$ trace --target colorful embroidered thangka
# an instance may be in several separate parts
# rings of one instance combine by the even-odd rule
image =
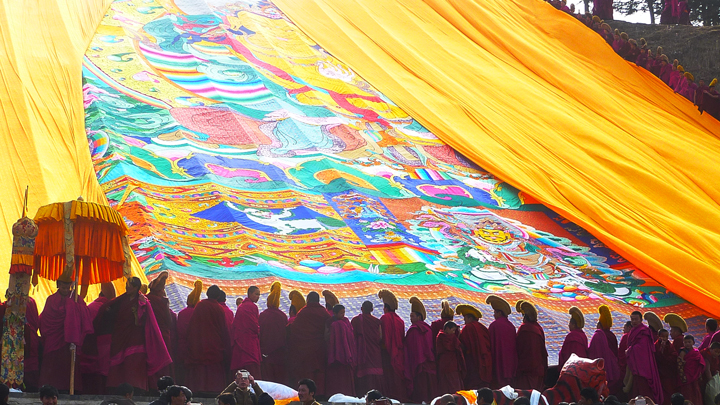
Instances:
[[[619,318],[641,306],[661,313],[673,311],[692,319],[701,312],[666,290],[591,235],[458,154],[339,61],[310,40],[268,1],[204,2],[185,0],[149,0],[133,2],[115,1],[102,22],[84,58],[84,93],[87,133],[98,178],[111,204],[121,212],[130,228],[131,246],[149,276],[168,269],[173,283],[167,288],[174,308],[181,309],[196,277],[219,285],[232,296],[242,295],[249,284],[267,291],[272,281],[280,278],[288,290],[332,289],[354,313],[381,288],[389,288],[402,297],[416,295],[425,300],[431,317],[439,314],[439,299],[448,298],[453,305],[469,301],[483,308],[487,294],[502,294],[512,301],[529,298],[539,306],[550,345],[559,345],[569,306],[576,305],[592,314],[600,304],[609,304]]]

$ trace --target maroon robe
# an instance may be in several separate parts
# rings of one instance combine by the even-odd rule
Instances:
[[[186,362],[189,355],[189,350],[187,342],[190,320],[194,311],[194,307],[189,306],[184,308],[178,313],[177,326],[177,347],[174,365],[178,384],[188,385],[186,380],[187,368]]]
[[[463,389],[463,380],[465,372],[465,361],[462,348],[460,341],[455,333],[451,334],[440,331],[436,338],[436,358],[438,374],[438,394],[441,395],[449,393],[453,394]]]
[[[654,353],[655,347],[653,343],[650,329],[644,323],[632,328],[628,336],[627,363],[633,376],[633,383],[630,396],[635,397],[639,395],[651,397],[655,403],[662,403],[664,397]]]
[[[677,352],[671,342],[667,341],[664,345],[662,340],[658,339],[655,343],[655,358],[658,369],[660,380],[663,388],[664,398],[663,404],[667,405],[670,404],[670,398],[673,393],[677,392],[677,381],[678,377],[677,358]]]
[[[510,320],[504,317],[493,320],[488,329],[491,340],[493,367],[493,388],[500,388],[506,385],[512,384],[515,377],[518,363],[516,340],[516,331],[514,326]]]
[[[627,357],[626,353],[627,347],[627,343],[629,334],[623,334],[619,343],[618,348],[618,364],[620,369],[623,374],[627,367]]]
[[[329,327],[328,358],[328,363],[326,377],[326,384],[328,395],[339,393],[349,396],[355,395],[354,372],[357,358],[356,351],[356,343],[352,326],[349,320],[345,316],[341,319],[336,319],[333,317]]]
[[[566,337],[559,353],[558,362],[558,366],[562,371],[562,368],[566,362],[573,353],[582,358],[587,358],[587,354],[588,342],[587,337],[582,329],[577,329],[570,331]]]
[[[148,377],[170,364],[172,361],[163,340],[151,306],[143,294],[133,297],[126,293],[106,303],[101,307],[94,321],[95,328],[98,340],[110,338],[109,365],[107,380],[107,387],[116,387],[123,383],[127,383],[142,390],[147,390]]]
[[[424,401],[429,403],[435,396],[437,392],[437,381],[435,360],[433,352],[434,340],[432,337],[432,331],[429,325],[423,321],[419,321],[412,324],[408,330],[405,339],[405,375],[407,382],[408,392],[412,400],[419,404]]]
[[[372,389],[378,389],[384,393],[382,358],[381,350],[382,344],[381,321],[371,314],[365,314],[361,313],[353,318],[351,322],[355,339],[357,360],[356,369],[356,396],[363,397],[365,393]]]
[[[695,93],[695,105],[699,107],[698,108],[701,113],[703,112],[702,108],[703,102],[703,96],[704,92],[708,90],[709,88],[705,85],[701,86],[698,86]],[[712,337],[712,333],[711,333],[707,335],[711,337]]]
[[[43,311],[39,318],[39,327],[44,345],[43,352],[43,362],[40,368],[39,385],[51,385],[60,390],[70,390],[70,374],[72,353],[70,347],[74,343],[80,353],[85,336],[93,332],[92,321],[84,300],[76,300],[71,296],[63,296],[56,292],[48,297]],[[80,367],[75,367],[75,375],[74,388],[78,390],[82,389],[82,382]]]
[[[598,359],[602,358],[604,361],[604,368],[606,372],[606,377],[611,394],[618,394],[622,388],[623,380],[625,373],[623,369],[622,373],[618,364],[617,353],[612,351],[607,338],[609,330],[600,329],[596,329],[590,341],[587,351],[587,357],[590,359]],[[617,350],[617,345],[614,349]]]
[[[703,94],[702,101],[702,111],[716,118],[716,119],[720,119],[720,95],[714,88],[706,90]],[[720,336],[717,332],[714,334]]]
[[[684,339],[684,334],[682,334],[677,338],[672,339],[672,344],[678,354],[680,353],[680,352],[684,347],[683,341]]]
[[[383,341],[382,356],[383,372],[385,384],[383,393],[388,397],[403,402],[407,402],[408,398],[405,382],[405,358],[404,339],[405,335],[404,322],[395,312],[386,312],[380,319],[382,327],[382,335]]]
[[[177,316],[170,307],[168,298],[150,292],[146,297],[152,306],[154,314],[164,342],[171,357],[175,356],[175,345]],[[149,377],[148,384],[149,387],[155,387],[157,382],[160,377],[167,376],[175,377],[173,365],[171,364]]]
[[[284,312],[274,307],[269,307],[259,314],[258,322],[259,324],[259,339],[262,356],[261,365],[261,371],[263,380],[283,384],[286,382],[286,326],[288,322],[288,317]]]
[[[518,362],[516,381],[516,388],[529,390],[532,389],[542,391],[544,384],[544,379],[548,366],[548,353],[546,348],[544,331],[540,323],[527,321],[522,323],[517,332],[516,344],[517,350],[517,358],[523,360]]]
[[[444,326],[445,323],[454,319],[451,317],[447,318],[443,317],[440,319],[436,320],[431,323],[430,323],[433,339],[435,339],[439,333],[443,330]],[[459,336],[460,331],[459,327],[456,331],[456,335]],[[435,348],[432,349],[435,350]]]
[[[194,392],[217,393],[222,391],[227,385],[227,373],[230,350],[230,341],[225,313],[221,305],[216,300],[208,298],[200,301],[195,307],[190,321],[187,341],[189,354],[186,360],[187,368],[187,375],[186,380],[188,387]]]
[[[705,367],[705,361],[703,357],[697,349],[694,348],[690,350],[684,349],[685,355],[682,359],[678,356],[679,369],[678,378],[679,385],[678,390],[688,400],[694,404],[703,404],[703,397],[700,383]]]
[[[326,322],[330,316],[327,311],[320,303],[312,302],[303,307],[298,313],[293,322],[289,325],[290,333],[288,348],[290,355],[288,373],[294,385],[302,378],[309,378],[315,381],[317,387],[316,396],[322,396],[326,395],[325,384],[325,374],[327,365],[326,354],[326,346],[324,336]]]
[[[228,331],[232,339],[233,331],[233,324],[235,316],[232,311],[227,305],[226,302],[219,302],[219,303],[223,310],[225,315],[226,323],[228,326]]]
[[[465,324],[462,329],[459,339],[463,346],[464,350],[464,356],[466,367],[466,375],[464,381],[464,388],[468,390],[474,390],[489,386],[492,381],[492,352],[489,331],[483,324],[477,321],[473,321]]]
[[[83,388],[82,393],[85,395],[101,395],[105,394],[106,377],[109,370],[110,339],[105,338],[98,341],[97,333],[93,333],[86,336],[82,348],[82,352],[77,358],[82,376]],[[101,307],[111,300],[101,296],[88,305],[88,311],[93,323],[97,316]]]
[[[234,371],[242,369],[246,370],[257,379],[262,379],[260,365],[262,359],[259,336],[260,331],[259,318],[259,311],[257,305],[249,298],[245,298],[237,309],[235,317],[232,325],[232,359],[230,369]]]

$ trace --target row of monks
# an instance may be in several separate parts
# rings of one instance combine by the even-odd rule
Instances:
[[[103,394],[125,382],[147,391],[161,375],[169,375],[196,392],[216,395],[224,389],[235,370],[247,369],[255,378],[294,386],[300,378],[311,378],[317,383],[317,396],[322,398],[336,393],[361,396],[371,389],[379,389],[387,396],[405,402],[421,403],[442,394],[460,390],[511,385],[515,388],[543,390],[548,369],[548,355],[543,328],[537,321],[538,311],[530,301],[519,300],[514,308],[524,319],[518,329],[508,318],[513,308],[503,298],[491,294],[486,301],[493,309],[494,320],[486,327],[481,321],[483,313],[472,305],[462,304],[453,309],[443,300],[440,319],[429,322],[422,300],[411,297],[410,325],[406,333],[404,320],[397,315],[398,299],[390,290],[379,290],[378,297],[383,301],[382,315],[376,318],[372,302],[363,303],[361,313],[349,320],[334,293],[322,290],[325,305],[320,304],[320,294],[311,291],[306,298],[295,289],[289,293],[291,304],[288,315],[279,309],[282,285],[275,281],[267,298],[267,309],[260,312],[257,304],[262,292],[256,287],[249,287],[247,297],[238,300],[236,314],[225,304],[226,294],[216,286],[208,287],[205,299],[201,300],[202,282],[198,280],[187,300],[187,306],[176,315],[170,308],[165,292],[166,271],[151,282],[145,294],[139,278],[128,279],[125,293],[117,297],[111,283],[103,285],[100,297],[88,305],[74,298],[70,282],[58,280],[58,291],[49,297],[40,318],[32,301],[27,310],[25,366],[27,386],[32,387],[34,381],[69,390],[73,347],[77,347],[74,382],[76,391],[85,394]],[[692,336],[683,336],[688,327],[680,316],[671,313],[664,317],[671,331],[664,330],[662,322],[652,311],[644,314],[633,312],[619,343],[613,331],[610,309],[603,304],[595,332],[588,343],[583,312],[576,307],[570,308],[569,332],[559,353],[560,369],[572,353],[585,358],[603,358],[611,393],[620,396],[646,395],[658,404],[669,403],[672,392],[680,391],[695,404],[701,403],[702,384],[719,370],[720,342],[716,321],[708,320],[708,334],[696,350]],[[42,356],[38,356],[38,326],[41,334]],[[454,321],[456,314],[464,319],[462,329]]]
[[[612,29],[605,19],[612,19],[612,0],[596,0],[592,16],[575,13],[574,5],[568,8],[566,0],[547,0],[556,8],[574,16],[600,35],[615,52],[624,59],[637,65],[649,71],[659,78],[676,93],[686,98],[696,106],[701,114],[705,113],[720,120],[720,93],[716,88],[718,80],[713,78],[708,84],[701,78],[696,79],[692,73],[684,69],[677,59],[670,63],[668,56],[664,54],[663,48],[659,46],[654,53],[648,46],[647,42],[643,37],[638,40],[629,38],[628,34],[617,29]],[[689,10],[688,1],[666,0],[660,24],[689,24]]]

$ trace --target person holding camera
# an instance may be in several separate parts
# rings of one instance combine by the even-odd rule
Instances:
[[[236,371],[236,379],[222,391],[218,397],[219,398],[225,394],[232,394],[235,399],[236,405],[258,405],[258,397],[262,395],[264,392],[257,383],[252,375],[245,369]],[[249,388],[252,387],[254,394]]]

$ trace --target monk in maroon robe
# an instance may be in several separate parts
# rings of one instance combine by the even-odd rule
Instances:
[[[678,353],[684,348],[684,332],[678,327],[671,326],[670,331],[670,336],[672,339],[672,344]]]
[[[166,295],[165,286],[168,275],[168,271],[163,271],[153,280],[148,284],[149,291],[147,298],[151,305],[164,342],[171,357],[172,358],[175,353],[177,315],[170,308],[169,300]],[[155,387],[157,381],[160,377],[167,376],[174,377],[174,369],[172,363],[149,377],[148,384],[149,387]]]
[[[435,339],[439,333],[443,330],[445,324],[449,321],[453,321],[454,313],[450,307],[448,300],[441,300],[441,318],[430,323],[433,339]],[[458,336],[460,332],[458,328],[457,332]]]
[[[405,340],[405,375],[409,394],[414,403],[430,402],[435,396],[437,392],[437,380],[435,359],[433,351],[434,340],[430,326],[424,322],[425,308],[417,297],[412,297],[410,301],[412,309],[410,316],[411,325],[407,332]]]
[[[683,394],[684,398],[694,404],[702,404],[703,400],[702,389],[700,385],[701,379],[704,372],[706,364],[704,359],[698,350],[693,347],[695,342],[693,335],[686,335],[683,340],[684,346],[678,354],[678,362],[679,392]]]
[[[202,300],[196,305],[190,320],[188,339],[189,354],[186,362],[187,366],[187,378],[188,387],[193,391],[216,394],[224,389],[227,383],[230,352],[230,339],[226,322],[225,312],[217,301],[221,294],[220,288],[214,285],[207,289],[207,299]]]
[[[78,357],[79,365],[82,375],[83,387],[82,391],[84,395],[105,395],[106,378],[109,371],[110,345],[111,340],[109,335],[104,335],[98,342],[98,337],[97,333],[93,333],[86,336],[83,343],[82,352]],[[116,297],[116,293],[112,283],[103,283],[99,297],[88,305],[88,312],[93,323],[103,305]]]
[[[235,316],[232,326],[232,359],[230,369],[233,371],[244,369],[256,378],[261,379],[261,352],[259,335],[260,333],[259,314],[259,310],[256,304],[261,295],[259,288],[255,286],[248,287],[247,296],[238,307]]]
[[[172,362],[164,342],[151,306],[145,296],[140,293],[141,283],[140,278],[133,277],[127,280],[125,293],[103,305],[100,309],[94,323],[98,340],[106,338],[102,335],[111,335],[109,367],[107,379],[107,387],[117,387],[123,383],[128,383],[134,387],[144,390],[148,389],[147,383],[149,376],[164,368]]]
[[[705,324],[706,335],[698,348],[701,351],[709,347],[712,339],[713,334],[717,331],[718,327],[717,320],[711,318],[707,318]]]
[[[708,86],[705,85],[705,81],[703,79],[699,79],[697,88],[695,91],[695,104],[698,108],[698,109],[702,114],[703,94],[707,89],[708,91]]]
[[[629,333],[632,327],[631,322],[627,321],[623,327],[623,334],[618,345],[618,364],[622,374],[627,367],[627,355],[626,355],[628,336],[629,338]]]
[[[618,394],[622,387],[622,381],[625,374],[620,369],[618,363],[617,354],[612,351],[603,325],[599,321],[597,327],[590,341],[587,351],[587,358],[592,359],[604,359],[604,367],[606,374],[606,378],[611,394]],[[614,347],[617,351],[617,346]]]
[[[465,361],[462,346],[457,336],[458,325],[449,320],[442,331],[437,334],[436,341],[436,358],[438,374],[438,389],[439,394],[452,394],[462,390],[465,371]]]
[[[288,322],[288,318],[286,314],[278,308],[280,300],[281,284],[277,281],[272,284],[270,293],[267,299],[267,309],[261,312],[258,319],[259,327],[259,342],[262,355],[261,364],[261,371],[264,380],[284,384],[286,381],[286,370],[285,366],[286,356],[286,326]]]
[[[703,92],[701,108],[701,111],[708,114],[717,119],[720,119],[720,94],[716,89],[717,79],[713,79],[710,83],[707,89]]]
[[[303,378],[309,378],[315,381],[317,387],[316,396],[323,396],[327,394],[325,387],[325,376],[327,361],[326,343],[324,338],[326,322],[330,316],[325,308],[320,303],[320,295],[312,290],[308,295],[306,300],[307,304],[298,313],[295,319],[289,326],[289,343],[288,348],[290,353],[288,374],[292,380],[297,381]]]
[[[233,323],[235,315],[232,311],[228,306],[226,302],[227,296],[225,292],[221,290],[220,296],[218,298],[217,302],[219,303],[223,310],[226,318],[226,322],[228,326],[228,331],[232,339],[233,331]],[[242,301],[238,298],[238,307]],[[251,372],[254,376],[256,375]]]
[[[701,387],[705,387],[708,382],[712,379],[714,375],[720,373],[720,343],[716,342],[710,344],[710,346],[700,351],[700,352],[704,359],[706,365],[701,383]]]
[[[333,315],[330,320],[329,328],[327,332],[328,338],[328,363],[326,377],[326,386],[329,395],[332,390],[332,394],[339,393],[349,396],[353,396],[355,392],[354,376],[357,357],[356,352],[356,342],[354,336],[353,329],[349,320],[345,316],[345,307],[337,303],[333,308]]]
[[[655,344],[655,358],[663,391],[664,400],[663,405],[669,405],[672,394],[677,393],[678,379],[677,354],[676,349],[669,340],[669,332],[664,329],[660,329],[658,333],[658,338]]]
[[[548,354],[545,343],[545,336],[543,328],[537,321],[537,310],[529,301],[523,301],[517,306],[523,314],[523,322],[517,330],[516,345],[518,358],[523,360],[518,362],[517,374],[514,387],[520,389],[534,389],[542,392],[544,385],[544,380],[548,367]]]
[[[178,313],[177,326],[177,345],[176,356],[174,364],[177,378],[176,383],[184,385],[188,385],[186,381],[186,369],[187,371],[186,361],[189,356],[189,349],[187,341],[188,337],[190,322],[195,307],[200,300],[201,293],[203,289],[203,284],[201,280],[194,281],[194,288],[188,296],[186,302],[187,306]]]
[[[361,308],[362,313],[354,317],[351,322],[355,339],[357,360],[356,369],[356,396],[362,397],[369,391],[373,389],[377,389],[383,392],[383,373],[381,349],[382,345],[382,325],[380,320],[372,315],[373,309],[373,304],[369,301],[364,301]]]
[[[485,387],[489,387],[492,381],[492,354],[489,331],[478,319],[483,316],[475,307],[465,304],[459,304],[455,312],[463,316],[465,323],[460,334],[459,339],[463,347],[463,351],[466,367],[466,375],[464,381],[464,388],[468,390],[475,390]]]
[[[490,325],[488,329],[491,339],[493,371],[493,388],[502,388],[503,386],[512,384],[516,375],[518,360],[517,354],[516,333],[515,327],[508,318],[511,310],[509,305],[503,298],[492,295],[487,297],[486,302],[493,307],[495,320]]]
[[[389,398],[395,399],[401,402],[408,402],[408,397],[405,382],[405,356],[404,341],[405,331],[404,322],[395,312],[398,307],[398,303],[397,299],[391,291],[383,289],[378,292],[378,297],[384,301],[384,313],[381,319],[383,344],[382,353],[383,374],[385,383],[383,393]]]
[[[40,385],[51,385],[60,390],[70,390],[71,348],[75,346],[80,350],[86,334],[93,333],[92,322],[85,302],[81,299],[76,300],[71,289],[71,282],[57,280],[58,291],[47,298],[45,307],[39,319],[40,330],[44,344],[43,355],[43,362],[40,368]],[[75,389],[79,390],[83,387],[79,367],[75,367]]]
[[[631,315],[631,320],[632,328],[628,336],[627,361],[628,367],[632,376],[631,386],[629,392],[631,397],[642,396],[647,396],[653,399],[656,404],[662,403],[664,398],[660,379],[654,353],[655,348],[649,328],[642,323],[642,314],[638,311],[634,311]]]
[[[571,307],[570,310],[571,318],[568,325],[569,332],[566,337],[559,353],[558,362],[558,367],[561,369],[573,353],[577,355],[578,357],[587,358],[588,340],[583,329],[584,325],[584,317],[577,307]]]

